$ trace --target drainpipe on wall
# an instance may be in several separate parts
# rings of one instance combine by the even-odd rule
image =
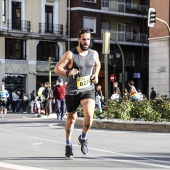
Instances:
[[[70,50],[70,0],[68,2],[68,50]]]

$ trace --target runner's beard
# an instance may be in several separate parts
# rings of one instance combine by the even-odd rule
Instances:
[[[80,41],[80,46],[81,50],[86,51],[89,49],[89,46],[85,47]]]

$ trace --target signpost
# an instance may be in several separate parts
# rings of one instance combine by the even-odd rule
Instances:
[[[111,74],[110,77],[110,81],[113,82],[117,79],[116,78],[115,74]]]

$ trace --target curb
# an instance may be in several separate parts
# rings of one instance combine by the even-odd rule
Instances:
[[[166,133],[170,132],[170,123],[160,122],[131,122],[119,121],[100,120],[96,120],[94,119],[91,127],[94,128],[105,129],[112,130],[116,130],[133,131],[138,131],[155,132],[166,132]],[[83,118],[77,118],[75,125],[80,126],[82,126],[83,122]]]

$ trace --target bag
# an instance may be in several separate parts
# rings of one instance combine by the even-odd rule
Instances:
[[[130,95],[130,100],[135,100],[139,99],[139,94],[136,92],[132,92]]]
[[[34,113],[38,113],[38,110],[36,102],[34,105],[33,111]]]

